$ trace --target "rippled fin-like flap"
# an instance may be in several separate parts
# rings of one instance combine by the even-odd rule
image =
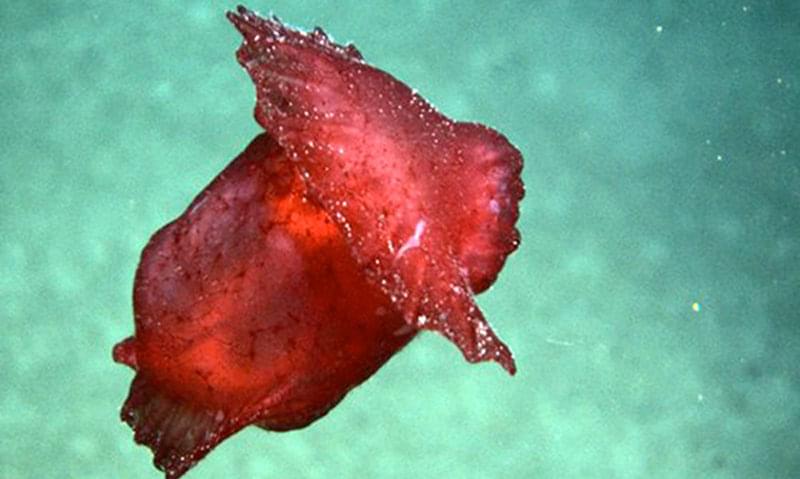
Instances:
[[[239,430],[243,426],[229,423],[222,412],[202,409],[183,401],[170,398],[147,380],[142,374],[137,374],[121,413],[122,420],[129,424],[135,432],[135,441],[150,448],[154,454],[154,465],[165,473],[166,479],[176,479],[180,477],[224,439]]]

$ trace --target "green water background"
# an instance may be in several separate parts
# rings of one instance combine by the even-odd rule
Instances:
[[[719,2],[504,1],[503,2],[255,2],[249,6],[303,27],[324,26],[339,42],[355,41],[367,60],[407,82],[452,118],[484,122],[504,132],[524,153],[527,191],[520,223],[524,241],[493,288],[479,298],[486,315],[516,354],[519,374],[511,379],[495,365],[467,365],[454,347],[437,335],[424,334],[326,417],[305,430],[281,434],[248,429],[225,442],[186,477],[319,478],[344,477],[429,478],[800,478],[800,212],[800,3],[795,1]],[[0,478],[157,478],[149,451],[133,444],[130,430],[117,419],[133,372],[110,361],[111,346],[132,332],[131,285],[139,253],[152,232],[173,217],[260,131],[252,119],[253,87],[232,56],[241,38],[222,16],[230,2],[5,2],[0,5],[0,322]]]

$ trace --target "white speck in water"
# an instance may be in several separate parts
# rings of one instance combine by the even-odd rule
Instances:
[[[570,341],[562,340],[549,337],[545,339],[545,342],[555,345],[569,347],[574,346],[575,343],[574,343]]]
[[[655,27],[656,33],[662,33],[663,29],[663,27],[662,25],[658,25]]]

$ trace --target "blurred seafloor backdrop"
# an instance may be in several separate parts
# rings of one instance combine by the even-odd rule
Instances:
[[[303,2],[276,1],[248,5],[308,28],[321,24],[339,42],[354,41],[368,61],[412,85],[450,117],[487,123],[505,133],[524,152],[527,191],[520,223],[524,241],[491,290],[479,298],[488,318],[515,352],[520,373],[511,379],[495,365],[468,366],[454,347],[437,335],[424,334],[321,421],[296,433],[267,433],[251,427],[223,444],[188,474],[187,478],[237,477],[536,478],[787,478],[800,476],[800,98],[800,3],[794,1],[712,2],[509,1]],[[3,154],[0,163],[0,478],[81,477],[159,477],[147,449],[135,446],[129,428],[117,419],[133,372],[110,361],[111,345],[132,332],[131,285],[139,254],[150,234],[183,211],[189,202],[260,130],[252,119],[253,87],[232,56],[241,38],[223,17],[230,2],[11,2],[0,4],[0,111]]]

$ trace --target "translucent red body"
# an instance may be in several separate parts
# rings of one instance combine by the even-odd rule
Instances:
[[[319,29],[307,35],[241,8],[228,16],[245,38],[237,57],[255,81],[257,96],[256,119],[266,130],[195,199],[180,217],[157,232],[144,249],[134,285],[135,334],[115,347],[114,358],[137,371],[121,416],[135,430],[135,439],[153,449],[157,466],[176,479],[221,441],[251,423],[274,431],[304,427],[329,411],[349,390],[364,381],[423,328],[437,331],[455,343],[469,362],[495,360],[513,374],[515,367],[511,353],[493,332],[474,301],[473,294],[488,289],[520,239],[514,226],[522,193],[520,154],[502,135],[482,125],[452,122],[391,76],[365,63],[355,48],[337,46]]]

